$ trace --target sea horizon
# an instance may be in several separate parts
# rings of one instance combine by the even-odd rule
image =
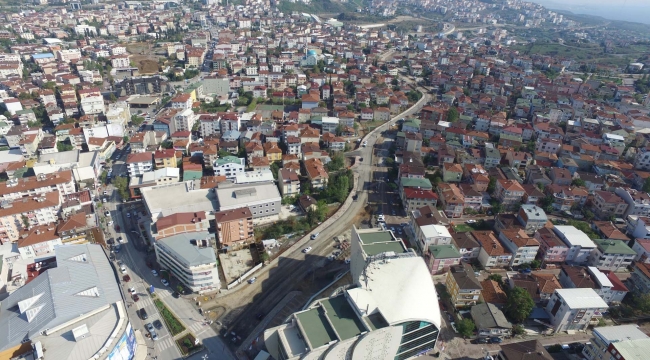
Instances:
[[[562,2],[555,0],[525,0],[539,4],[551,10],[562,10],[569,11],[577,15],[586,15],[599,16],[609,20],[619,20],[646,24],[650,24],[650,1],[646,4],[640,4],[626,1],[614,0],[610,3],[605,4],[593,2],[585,3],[572,3]]]

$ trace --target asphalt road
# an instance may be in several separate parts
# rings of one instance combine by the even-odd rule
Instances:
[[[368,197],[368,192],[373,182],[373,174],[377,169],[375,165],[376,161],[373,150],[377,141],[381,136],[381,132],[387,129],[399,119],[413,114],[419,111],[430,98],[425,89],[420,89],[424,95],[420,101],[403,113],[395,117],[388,123],[379,126],[364,138],[368,143],[367,147],[362,147],[354,152],[365,159],[353,170],[359,175],[358,192],[358,200],[352,203],[348,210],[332,225],[321,230],[316,240],[307,240],[310,234],[281,256],[275,266],[271,265],[264,267],[256,274],[257,281],[253,284],[245,284],[233,293],[228,295],[237,298],[242,305],[239,309],[231,309],[241,313],[231,324],[224,324],[230,331],[234,331],[238,335],[248,335],[259,321],[254,317],[260,312],[267,313],[289,292],[303,279],[326,264],[328,255],[332,252],[332,238],[350,229],[356,216],[366,204]],[[308,246],[312,248],[310,252],[305,254],[302,250]]]

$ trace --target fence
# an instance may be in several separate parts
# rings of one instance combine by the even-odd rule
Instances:
[[[263,263],[260,263],[239,277],[239,278],[227,285],[227,289],[229,290],[240,284],[243,280],[258,270],[263,266]]]

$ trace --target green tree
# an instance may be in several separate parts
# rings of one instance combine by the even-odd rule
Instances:
[[[459,334],[463,336],[463,338],[469,338],[473,336],[474,328],[475,330],[475,325],[473,321],[467,318],[463,318],[463,319],[457,322],[456,324],[456,328],[459,333]]]
[[[530,267],[533,269],[539,269],[541,266],[541,261],[537,260],[533,260],[532,262],[531,260]]]
[[[634,294],[632,303],[634,307],[634,308],[643,313],[650,313],[650,294]]]
[[[534,306],[534,302],[529,292],[525,289],[521,287],[515,287],[509,291],[505,308],[507,314],[514,322],[519,323],[523,322],[528,317],[532,311]]]
[[[21,215],[21,219],[23,224],[24,229],[29,229],[30,225],[28,217],[25,215]]]
[[[57,148],[58,152],[70,151],[74,149],[74,147],[70,144],[69,140],[65,140],[67,141],[61,141],[57,142]]]
[[[450,122],[456,122],[459,118],[459,113],[456,107],[453,106],[449,108],[449,109],[447,112],[447,121]]]
[[[279,179],[278,178],[278,173],[280,169],[280,166],[277,161],[274,161],[270,166],[270,170],[271,170],[275,180]]]
[[[109,95],[109,99],[111,103],[115,103],[118,100],[114,93],[112,93]]]
[[[489,275],[488,279],[492,280],[500,284],[504,283],[503,282],[502,275],[498,274],[492,274],[490,275]]]
[[[526,333],[525,329],[522,325],[516,324],[517,325],[513,325],[512,331],[513,335],[523,335]]]
[[[345,161],[343,153],[339,152],[337,152],[331,157],[331,161],[327,164],[326,165],[328,171],[331,172],[338,171],[344,167],[345,165]]]
[[[128,183],[126,178],[124,177],[115,177],[112,181],[112,183],[117,190],[119,195],[121,199],[125,200],[129,199]]]
[[[134,114],[134,115],[131,116],[131,121],[134,126],[138,127],[143,123],[145,119],[144,118]]]
[[[489,179],[488,187],[487,188],[487,192],[491,194],[495,191],[496,187],[496,183],[497,179],[494,177],[490,176]]]
[[[492,207],[491,209],[494,216],[503,212],[504,212],[505,209],[502,203],[496,200],[492,200],[490,203]]]
[[[575,179],[574,179],[571,184],[574,186],[583,187],[586,185],[585,181],[579,178]]]

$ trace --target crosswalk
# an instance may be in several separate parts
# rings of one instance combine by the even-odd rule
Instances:
[[[163,338],[159,338],[161,339],[157,340],[155,345],[156,347],[159,351],[163,351],[170,347],[174,346],[174,340],[170,336],[166,336]]]
[[[207,327],[207,325],[203,325],[203,322],[193,322],[189,327],[190,332],[194,333],[195,334]]]
[[[153,305],[153,300],[152,298],[148,296],[143,295],[139,297],[139,299],[138,304],[139,308],[145,308],[151,305]]]

